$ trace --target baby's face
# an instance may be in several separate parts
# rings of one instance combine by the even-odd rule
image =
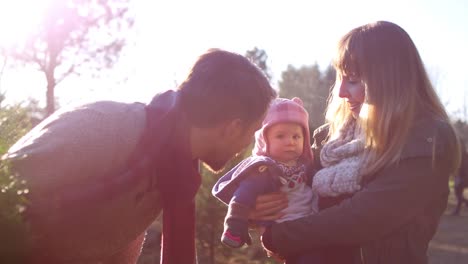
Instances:
[[[303,131],[302,127],[298,124],[294,123],[278,123],[268,128],[266,138],[267,136],[268,152],[270,157],[280,162],[288,164],[292,161],[295,161],[302,155],[304,146],[304,138]]]

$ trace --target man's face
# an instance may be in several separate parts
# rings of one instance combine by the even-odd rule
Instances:
[[[243,150],[253,142],[254,134],[261,127],[263,119],[263,115],[261,118],[249,124],[234,126],[232,128],[233,131],[230,131],[229,134],[224,137],[220,137],[212,142],[207,142],[207,144],[212,144],[213,148],[209,155],[203,158],[204,163],[210,167],[212,171],[216,172],[222,170],[228,161],[232,159],[235,155],[239,153]]]

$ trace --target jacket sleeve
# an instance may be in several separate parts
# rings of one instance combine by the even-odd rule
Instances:
[[[347,244],[360,244],[383,237],[393,232],[419,214],[436,199],[446,201],[448,193],[448,182],[449,172],[448,165],[453,155],[440,150],[437,156],[438,163],[434,163],[431,151],[432,147],[421,146],[421,142],[425,140],[429,146],[435,144],[434,140],[418,136],[419,140],[412,141],[416,146],[410,147],[408,153],[399,163],[381,170],[369,184],[350,198],[345,200],[339,205],[325,209],[317,214],[291,221],[273,225],[266,235],[272,240],[264,242],[281,255],[297,254],[306,250],[326,245]],[[441,142],[451,140],[446,133],[445,137],[438,137],[438,146],[443,146],[446,142]],[[414,147],[421,150],[413,151]]]
[[[322,166],[320,162],[320,152],[323,146],[327,140],[329,128],[329,124],[325,124],[314,130],[312,140],[313,138],[313,141],[311,147],[312,151],[314,155],[314,166],[317,170],[322,168]]]

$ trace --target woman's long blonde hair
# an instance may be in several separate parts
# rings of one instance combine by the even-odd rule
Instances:
[[[342,37],[338,44],[336,57],[333,63],[337,73],[337,80],[330,98],[326,116],[330,124],[330,133],[332,137],[351,114],[344,99],[338,97],[339,86],[343,75],[358,75],[365,86],[366,100],[361,111],[359,120],[366,135],[366,144],[369,150],[368,156],[369,164],[364,170],[364,175],[372,175],[378,170],[398,161],[410,130],[418,114],[427,114],[438,119],[445,120],[449,123],[449,118],[432,85],[416,47],[408,34],[399,26],[391,22],[380,21],[355,28]]]

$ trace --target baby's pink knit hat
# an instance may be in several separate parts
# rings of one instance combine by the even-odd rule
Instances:
[[[309,116],[306,110],[304,109],[302,100],[297,97],[291,98],[293,99],[279,98],[275,99],[271,104],[264,120],[262,124],[262,128],[255,133],[255,145],[251,153],[258,156],[261,155],[268,156],[269,152],[268,148],[268,144],[266,140],[266,130],[272,125],[283,122],[291,122],[299,124],[303,127],[304,139],[304,149],[301,157],[312,162],[313,156],[311,149],[309,128],[308,121]]]

